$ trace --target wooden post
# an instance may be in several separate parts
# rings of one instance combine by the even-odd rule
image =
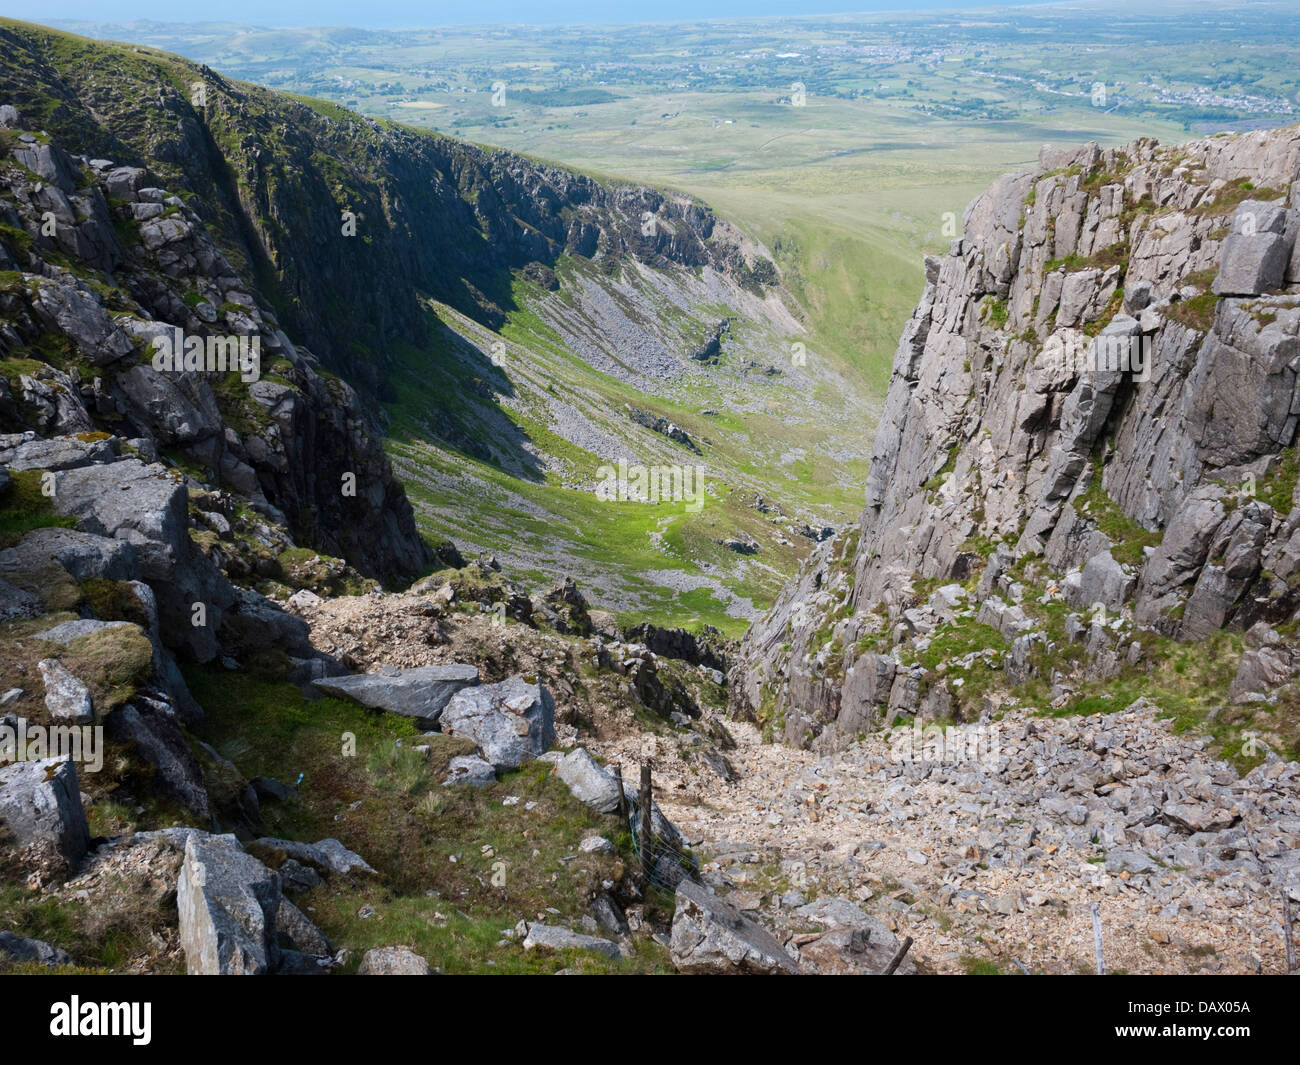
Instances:
[[[621,763],[614,767],[614,776],[618,791],[618,812],[621,824],[625,827],[629,827],[629,813],[622,775]]]
[[[1290,901],[1285,889],[1282,893],[1283,917],[1283,926],[1287,965],[1287,974],[1294,974],[1297,968],[1296,954],[1292,931],[1292,917]]]
[[[1093,929],[1096,970],[1098,975],[1105,975],[1105,969],[1103,951],[1102,929],[1099,903],[1093,902],[1091,906],[1091,912]]]
[[[898,968],[913,943],[913,938],[907,935],[904,939],[899,949],[895,954],[881,975],[892,975]]]
[[[639,804],[639,845],[643,869],[647,880],[653,867],[652,821],[651,817],[652,803],[652,783],[651,768],[648,762],[642,762],[641,769]]]

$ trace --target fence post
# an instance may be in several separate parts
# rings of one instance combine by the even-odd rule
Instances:
[[[1282,894],[1284,942],[1286,953],[1287,974],[1296,973],[1296,952],[1293,937],[1291,908],[1288,894],[1285,889]]]
[[[643,872],[647,882],[654,867],[651,812],[652,808],[652,781],[651,768],[648,762],[643,762],[641,768],[639,802],[639,843]]]
[[[629,829],[629,811],[624,787],[621,764],[614,766],[614,776],[618,791],[618,813],[621,825]]]
[[[1098,975],[1105,975],[1105,968],[1103,950],[1102,927],[1099,904],[1095,901],[1091,905],[1091,912],[1093,929],[1096,970]]]

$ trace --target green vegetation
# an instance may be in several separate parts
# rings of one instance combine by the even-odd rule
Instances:
[[[0,497],[0,549],[13,546],[27,533],[37,528],[52,527],[72,528],[76,525],[75,519],[57,514],[49,497],[42,490],[42,471],[12,471],[9,488]]]
[[[1117,562],[1131,566],[1140,566],[1144,560],[1144,548],[1158,546],[1162,537],[1161,532],[1148,530],[1123,513],[1102,487],[1103,465],[1099,457],[1093,463],[1088,490],[1075,502],[1076,511],[1093,522],[1099,531],[1112,541],[1111,553]]]
[[[329,698],[306,702],[295,687],[206,667],[187,670],[187,682],[207,712],[197,733],[248,776],[260,774],[301,783],[290,801],[263,807],[266,834],[309,841],[331,836],[362,855],[381,874],[379,879],[333,877],[295,900],[333,942],[351,949],[350,970],[371,946],[406,944],[445,972],[553,972],[568,966],[591,972],[656,972],[670,969],[665,952],[650,940],[639,941],[637,957],[621,963],[582,953],[525,952],[517,942],[502,942],[502,931],[553,906],[561,911],[546,918],[555,923],[579,923],[587,900],[605,878],[617,879],[632,854],[630,837],[618,831],[617,817],[597,815],[571,796],[546,763],[532,763],[486,787],[441,788],[450,758],[467,750],[466,741],[437,734],[422,736],[409,720]],[[621,849],[617,856],[579,855],[576,843],[592,832],[614,839]],[[274,865],[283,858],[270,851],[261,856]],[[428,757],[413,749],[417,742],[431,747]]]

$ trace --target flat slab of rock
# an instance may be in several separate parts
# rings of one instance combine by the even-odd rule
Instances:
[[[177,889],[180,941],[185,954],[187,974],[196,975],[261,975],[273,970],[279,958],[274,932],[282,897],[279,876],[254,857],[244,852],[233,836],[191,836],[187,841]]]
[[[312,683],[322,693],[346,698],[365,706],[413,718],[423,727],[432,728],[452,697],[463,689],[478,684],[478,670],[472,665],[452,664],[401,669],[389,668],[375,673],[317,679]]]
[[[441,725],[443,733],[465,736],[475,743],[482,755],[497,771],[517,769],[525,762],[539,757],[555,743],[554,702],[549,692],[540,685],[514,676],[500,683],[464,689],[452,697],[442,714]]]
[[[79,619],[63,623],[37,634],[35,639],[66,646],[76,639],[102,630],[130,626],[132,622],[120,621],[103,621],[95,619]]]
[[[429,975],[430,971],[427,959],[405,948],[386,947],[370,949],[366,952],[358,969],[358,975]]]
[[[528,923],[523,945],[526,950],[541,949],[553,950],[578,949],[603,955],[614,960],[620,960],[623,954],[619,945],[609,940],[583,934],[561,926],[551,926],[540,923]]]
[[[676,888],[676,908],[671,931],[670,952],[673,963],[680,972],[698,974],[798,974],[799,966],[772,934],[696,883],[686,880]]]
[[[42,841],[52,842],[69,862],[76,862],[86,853],[89,843],[89,833],[81,801],[76,767],[71,758],[51,758],[41,760],[16,762],[0,768],[0,820],[19,847]]]

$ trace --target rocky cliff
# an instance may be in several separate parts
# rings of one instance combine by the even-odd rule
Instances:
[[[289,333],[364,391],[383,393],[389,346],[402,341],[421,343],[429,328],[425,304],[431,297],[495,327],[513,305],[510,280],[520,273],[543,281],[560,255],[693,267],[711,265],[755,288],[776,278],[771,262],[748,253],[703,205],[641,186],[610,184],[519,156],[359,116],[324,102],[300,99],[224,78],[213,70],[150,48],[111,45],[20,23],[0,23],[0,96],[71,149],[150,170],[147,184],[166,186],[192,203],[232,264],[243,269]]]
[[[1300,571],[1300,509],[1295,498],[1300,328],[1300,130],[1293,128],[1163,146],[1145,139],[1117,149],[1044,150],[1035,168],[1000,179],[965,211],[963,234],[944,256],[927,258],[927,286],[900,341],[857,529],[826,544],[747,638],[732,677],[732,708],[790,743],[831,751],[899,715],[972,721],[1020,702],[1051,713],[1094,712],[1147,693],[1184,724],[1201,724],[1247,763],[1294,746],[1293,636]]]

